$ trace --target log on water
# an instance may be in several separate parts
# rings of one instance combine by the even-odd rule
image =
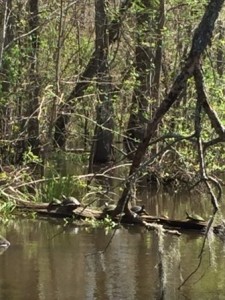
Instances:
[[[100,210],[93,209],[88,207],[82,206],[77,208],[72,211],[67,210],[66,207],[59,209],[48,211],[48,203],[23,203],[23,205],[17,205],[17,209],[29,212],[34,212],[40,215],[47,217],[58,218],[63,218],[86,219],[90,219],[103,220],[106,216],[106,214]],[[140,219],[148,223],[154,223],[162,225],[166,228],[174,229],[182,231],[185,230],[195,230],[201,233],[205,231],[207,227],[207,221],[202,221],[198,222],[189,220],[182,220],[170,219],[162,217],[146,215],[141,215]],[[139,222],[133,222],[134,218],[125,215],[122,217],[116,216],[113,220],[117,222],[126,223],[126,224],[133,223],[141,223]],[[225,226],[222,224],[213,227],[213,232],[220,235],[222,231],[225,237]]]

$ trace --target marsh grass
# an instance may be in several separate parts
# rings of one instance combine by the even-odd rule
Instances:
[[[42,184],[41,189],[39,194],[39,198],[41,195],[41,201],[44,202],[49,202],[53,200],[54,198],[59,199],[63,196],[61,195],[66,195],[73,196],[77,198],[81,198],[82,194],[83,194],[86,187],[86,183],[80,179],[78,179],[73,176],[58,176],[56,177],[54,176],[47,181]]]

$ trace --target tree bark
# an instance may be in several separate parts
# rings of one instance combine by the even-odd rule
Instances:
[[[91,156],[94,160],[90,160],[90,164],[89,169],[92,167],[92,163],[96,164],[101,163],[105,163],[109,162],[112,158],[113,124],[113,114],[111,92],[111,79],[109,75],[108,64],[108,57],[109,37],[107,33],[108,31],[108,22],[106,13],[106,9],[105,0],[95,0],[95,8],[96,14],[95,21],[96,33],[95,50],[97,59],[96,62],[96,66],[98,71],[97,76],[97,87],[99,94],[99,101],[97,107],[97,112],[95,134],[91,152]]]

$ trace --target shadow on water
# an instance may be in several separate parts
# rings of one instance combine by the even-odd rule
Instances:
[[[224,282],[225,272],[223,266],[225,252],[224,244],[216,238],[206,247],[202,265],[198,271],[180,291],[178,287],[182,281],[195,267],[198,263],[198,259],[203,239],[202,235],[192,234],[183,234],[180,238],[167,235],[161,236],[154,232],[132,226],[128,226],[117,230],[110,246],[105,253],[103,252],[113,232],[102,229],[80,228],[72,226],[67,227],[62,231],[63,224],[49,221],[27,220],[19,220],[7,225],[3,230],[6,237],[12,244],[0,257],[0,300],[10,300],[31,299],[36,300],[49,299],[47,300],[82,299],[194,299],[223,299]],[[164,292],[164,298],[160,297],[162,288]]]

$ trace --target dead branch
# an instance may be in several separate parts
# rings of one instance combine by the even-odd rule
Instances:
[[[216,113],[210,106],[207,97],[204,86],[204,80],[203,75],[201,70],[198,66],[195,70],[194,75],[196,89],[198,96],[198,101],[202,102],[201,103],[201,106],[205,111],[209,118],[210,119],[212,128],[214,128],[215,132],[219,135],[218,136],[217,138],[212,140],[205,143],[203,143],[203,150],[205,151],[208,147],[216,144],[220,142],[225,142],[225,129]]]
[[[200,68],[197,66],[194,72],[194,77],[197,94],[196,114],[195,123],[195,129],[197,138],[198,146],[198,152],[200,168],[200,173],[201,177],[200,182],[203,181],[206,186],[209,193],[211,197],[211,202],[213,206],[214,210],[214,215],[218,210],[218,201],[213,191],[210,183],[208,179],[207,172],[205,166],[203,148],[201,136],[201,109],[203,105],[203,103],[207,102],[207,98],[204,89],[203,77]],[[215,125],[217,129],[220,124],[220,123],[216,122],[219,120],[212,119],[217,123]],[[218,188],[219,184],[214,178],[213,182],[215,185],[215,181]]]

